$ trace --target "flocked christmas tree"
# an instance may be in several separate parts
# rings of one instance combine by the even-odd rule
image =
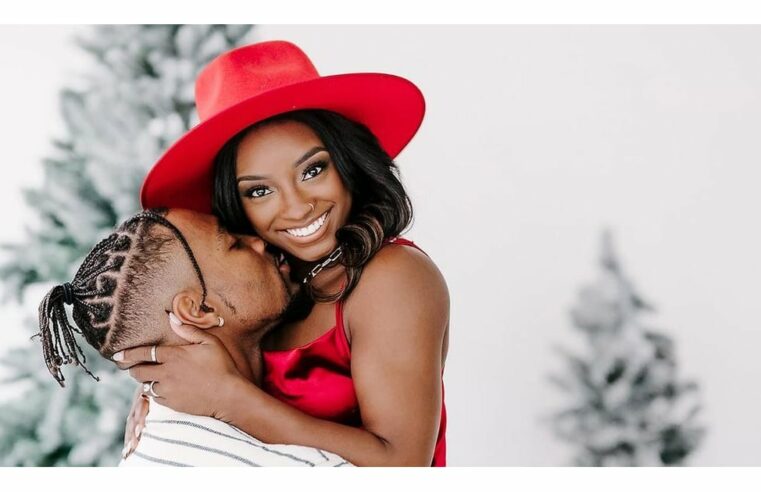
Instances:
[[[698,386],[693,382],[679,380],[673,340],[666,335],[652,328],[642,319],[655,310],[638,293],[622,269],[613,247],[610,233],[603,234],[601,259],[602,273],[596,282],[581,289],[577,302],[571,313],[573,325],[584,335],[586,350],[582,356],[561,350],[569,369],[562,375],[551,378],[563,390],[571,401],[569,407],[553,416],[555,434],[575,447],[575,464],[582,466],[647,466],[682,465],[700,443],[705,431],[695,420],[700,410]]]
[[[39,224],[28,229],[24,243],[6,246],[10,260],[0,267],[5,296],[21,301],[28,286],[35,284],[50,286],[70,280],[87,251],[112,228],[139,209],[139,187],[146,171],[163,150],[197,121],[193,102],[194,80],[201,68],[219,53],[250,41],[251,26],[174,25],[170,26],[97,26],[77,43],[94,57],[95,63],[76,88],[62,90],[60,101],[67,135],[55,143],[51,158],[44,160],[44,184],[25,193],[26,202],[39,216]],[[20,398],[0,405],[0,466],[90,465],[116,465],[122,448],[124,424],[136,383],[83,343],[89,368],[102,380],[97,383],[77,367],[66,371],[66,387],[61,389],[46,370],[37,338],[26,346],[4,354],[2,362],[13,374],[8,381],[26,387]],[[37,333],[38,326],[30,319],[29,334]]]

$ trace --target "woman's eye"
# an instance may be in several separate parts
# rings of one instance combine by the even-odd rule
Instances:
[[[268,195],[272,193],[272,191],[265,187],[255,187],[250,189],[246,192],[246,196],[252,198],[259,198]]]
[[[303,174],[303,180],[311,179],[317,176],[323,172],[326,166],[325,162],[321,162],[314,164],[305,170]]]

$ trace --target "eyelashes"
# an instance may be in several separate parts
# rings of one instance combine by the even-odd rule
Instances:
[[[260,198],[267,195],[271,194],[273,192],[265,186],[256,186],[251,188],[250,188],[244,192],[244,196],[248,198]]]
[[[328,162],[324,160],[320,160],[309,165],[301,174],[301,181],[308,181],[317,177],[323,173],[328,166]],[[264,185],[257,185],[249,188],[243,193],[244,197],[255,199],[264,197],[273,193],[273,191],[268,187]]]
[[[302,174],[302,181],[316,177],[321,174],[327,166],[327,161],[317,161],[306,168]],[[313,173],[313,171],[317,171]]]

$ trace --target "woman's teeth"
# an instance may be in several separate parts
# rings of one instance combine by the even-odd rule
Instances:
[[[313,234],[321,228],[325,221],[328,212],[326,212],[311,224],[303,228],[293,229],[286,229],[286,232],[294,236],[299,237],[304,237],[309,236]]]

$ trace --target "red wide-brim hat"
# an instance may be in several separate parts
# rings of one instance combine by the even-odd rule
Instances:
[[[379,73],[360,73],[320,76],[307,56],[294,44],[284,41],[269,41],[238,48],[222,54],[207,65],[198,76],[195,88],[196,106],[200,121],[165,152],[148,173],[142,185],[141,203],[144,208],[164,207],[189,209],[211,214],[214,158],[228,140],[252,124],[282,113],[305,109],[320,109],[334,111],[369,128],[392,159],[396,157],[418,131],[425,112],[425,102],[421,91],[410,81],[398,76]]]

